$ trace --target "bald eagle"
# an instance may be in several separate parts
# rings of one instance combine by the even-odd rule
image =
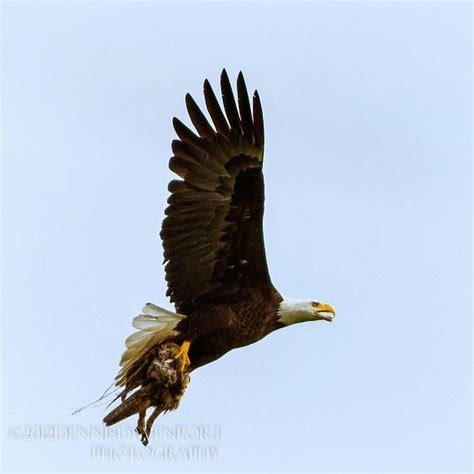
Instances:
[[[153,422],[160,413],[176,408],[189,382],[190,372],[221,357],[230,350],[254,343],[273,331],[298,322],[319,320],[332,321],[335,312],[332,306],[318,301],[298,301],[283,298],[272,284],[267,265],[263,238],[264,182],[262,170],[264,150],[264,128],[262,108],[259,96],[256,90],[251,105],[243,75],[237,75],[237,103],[227,73],[223,69],[220,80],[223,111],[208,80],[204,82],[204,98],[212,125],[189,93],[184,100],[195,132],[175,117],[172,121],[178,138],[172,141],[172,156],[169,162],[169,168],[181,178],[169,183],[169,197],[161,232],[164,249],[164,262],[168,289],[166,294],[175,306],[175,313],[147,302],[142,313],[133,320],[133,326],[139,330],[127,338],[125,351],[120,362],[121,368],[115,380],[121,403],[104,418],[105,424],[110,425],[138,413],[137,431],[143,443],[147,445]],[[146,421],[146,411],[153,407],[153,412]]]

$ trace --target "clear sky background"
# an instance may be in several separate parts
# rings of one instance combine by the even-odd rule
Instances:
[[[3,287],[2,291],[4,470],[83,471],[471,471],[471,387],[470,252],[471,50],[471,5],[467,3],[219,3],[94,2],[16,3],[2,4],[3,60]],[[104,406],[71,416],[71,411],[97,398],[113,379],[133,318],[147,300],[170,308],[166,298],[159,231],[166,199],[173,115],[185,119],[184,96],[188,91],[202,104],[202,82],[207,77],[217,87],[220,71],[225,66],[233,82],[241,69],[250,88],[260,90],[266,122],[266,248],[273,281],[283,295],[329,301],[337,309],[336,321],[296,325],[273,334],[253,346],[233,351],[218,361],[195,372],[179,410],[160,418],[154,428],[184,429],[184,438],[156,440],[147,451],[131,432],[136,419],[123,423],[125,440],[105,440],[91,431],[101,429]],[[202,459],[189,462],[182,457],[193,445],[201,449]],[[208,439],[192,439],[196,429],[220,430]],[[158,447],[168,445],[177,458],[159,459]],[[218,450],[217,460],[204,452],[210,446]]]

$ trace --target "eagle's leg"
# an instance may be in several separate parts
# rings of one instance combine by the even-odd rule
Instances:
[[[180,365],[180,370],[182,371],[187,367],[190,365],[190,360],[188,354],[190,345],[190,341],[185,340],[181,345],[179,351],[176,353],[175,358],[179,361]]]

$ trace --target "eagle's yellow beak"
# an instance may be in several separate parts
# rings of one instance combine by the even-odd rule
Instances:
[[[334,309],[331,305],[324,303],[319,303],[315,308],[315,312],[320,320],[321,319],[331,322],[333,322],[332,321],[336,314]]]

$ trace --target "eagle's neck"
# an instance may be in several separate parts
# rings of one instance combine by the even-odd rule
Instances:
[[[278,321],[285,326],[294,324],[296,323],[314,320],[314,316],[311,310],[312,308],[310,301],[292,299],[290,298],[285,298],[279,305],[277,312],[278,317]]]

